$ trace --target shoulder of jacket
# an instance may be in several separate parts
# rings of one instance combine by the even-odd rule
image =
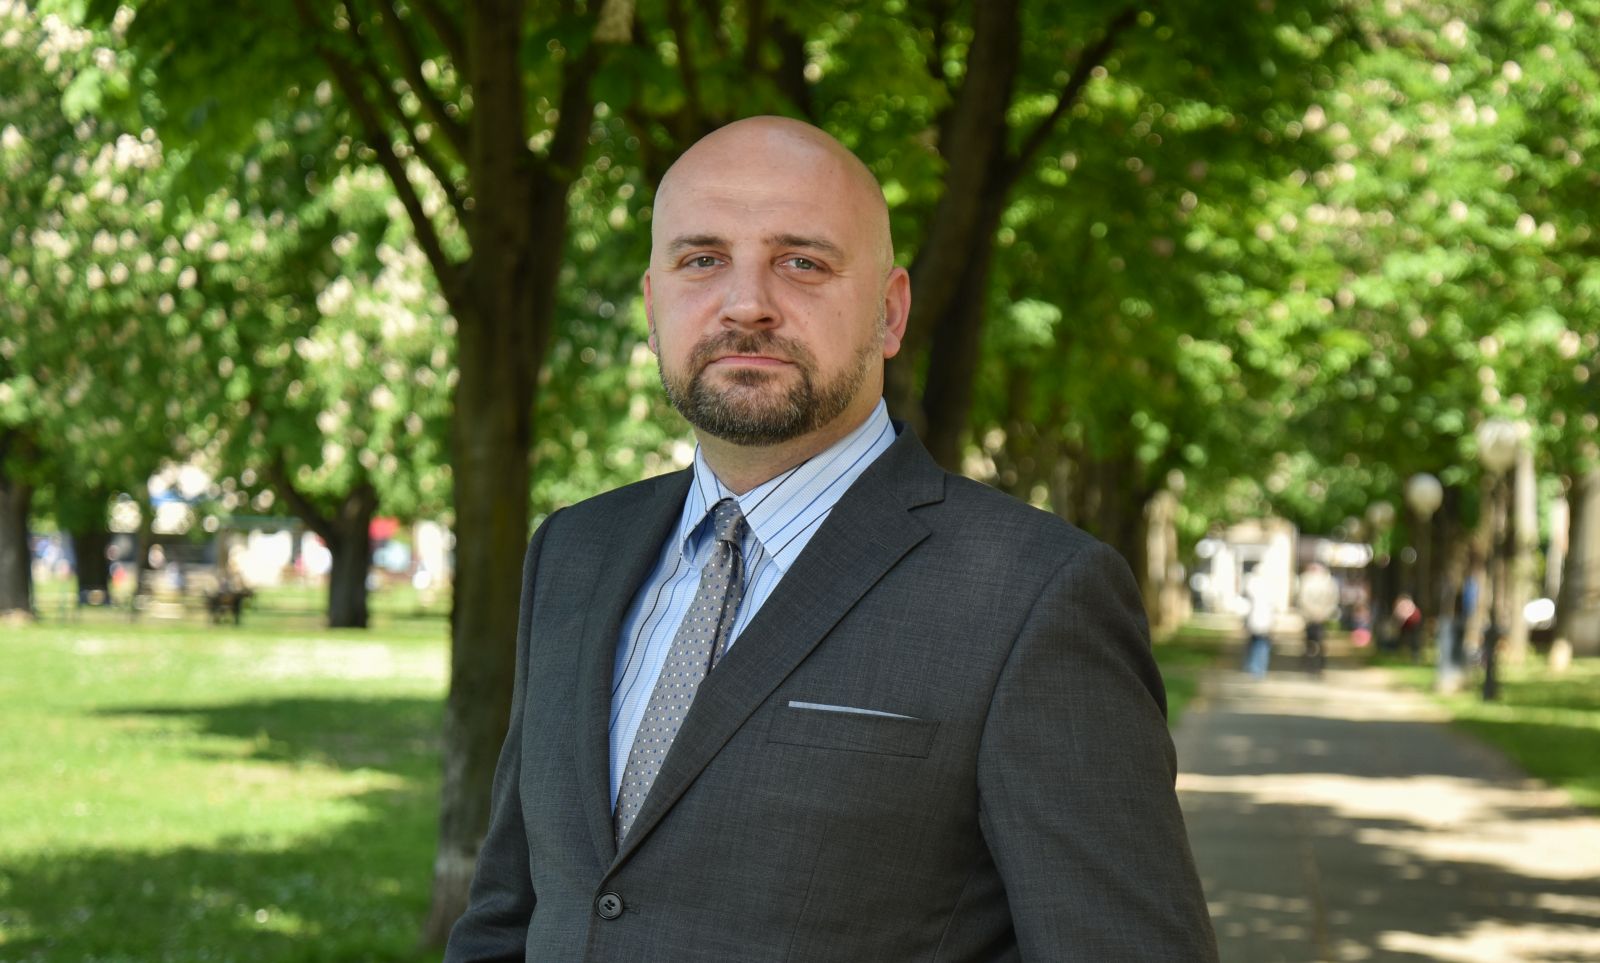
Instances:
[[[947,474],[946,496],[943,502],[947,517],[961,520],[963,527],[982,527],[993,531],[999,538],[1048,547],[1054,551],[1073,554],[1106,546],[1099,539],[1055,514],[1028,504],[993,487],[963,476]]]

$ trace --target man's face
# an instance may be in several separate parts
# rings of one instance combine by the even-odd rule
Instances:
[[[880,201],[866,193],[861,178],[828,152],[813,145],[779,142],[756,131],[729,137],[683,159],[668,178],[654,211],[652,260],[645,278],[646,307],[669,401],[701,432],[742,446],[774,445],[813,434],[841,433],[865,418],[882,392],[882,360],[897,352],[905,311],[891,297],[905,285],[903,270],[891,274]]]

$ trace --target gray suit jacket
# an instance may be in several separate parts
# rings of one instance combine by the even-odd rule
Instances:
[[[1113,551],[1062,521],[937,467],[910,431],[901,437],[848,491],[727,655],[707,677],[622,850],[613,845],[608,782],[608,719],[613,662],[624,612],[680,513],[690,473],[663,476],[608,493],[551,515],[530,543],[525,570],[512,719],[496,776],[490,829],[479,858],[469,909],[453,930],[446,961],[715,961],[1208,961],[1217,954],[1174,791],[1175,763],[1140,601],[1127,566]]]

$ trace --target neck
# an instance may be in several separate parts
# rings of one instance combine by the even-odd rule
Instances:
[[[694,429],[705,461],[721,483],[735,494],[740,495],[808,460],[833,445],[863,424],[871,414],[873,408],[853,419],[842,417],[813,433],[785,442],[764,446],[739,445]]]

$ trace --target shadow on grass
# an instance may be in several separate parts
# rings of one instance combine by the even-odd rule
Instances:
[[[114,850],[42,855],[8,861],[0,870],[0,957],[8,963],[56,963],[86,959],[104,963],[175,963],[202,960],[220,963],[423,963],[440,955],[418,951],[416,940],[425,911],[437,805],[431,787],[378,792],[356,797],[368,815],[332,833],[305,837],[288,844],[241,837],[211,848],[184,847],[158,852]]]
[[[194,732],[243,740],[256,760],[286,764],[313,763],[349,769],[378,769],[398,777],[393,785],[340,798],[358,814],[335,829],[291,837],[246,831],[215,845],[143,850],[135,839],[116,849],[25,854],[0,864],[0,963],[91,960],[101,963],[173,963],[202,960],[255,963],[427,963],[440,955],[417,950],[416,941],[427,906],[438,813],[440,701],[428,698],[285,698],[191,707],[123,706],[98,710],[101,717],[185,720]]]
[[[1578,677],[1544,676],[1528,679],[1509,679],[1503,684],[1499,700],[1501,704],[1514,707],[1547,708],[1593,712],[1600,720],[1600,676],[1591,670]]]
[[[96,715],[111,717],[135,717],[188,722],[201,734],[252,741],[251,758],[275,762],[312,762],[349,769],[379,769],[402,775],[431,777],[437,768],[442,720],[442,702],[436,698],[410,697],[385,697],[366,699],[294,697],[197,706],[110,706],[97,710]]]

